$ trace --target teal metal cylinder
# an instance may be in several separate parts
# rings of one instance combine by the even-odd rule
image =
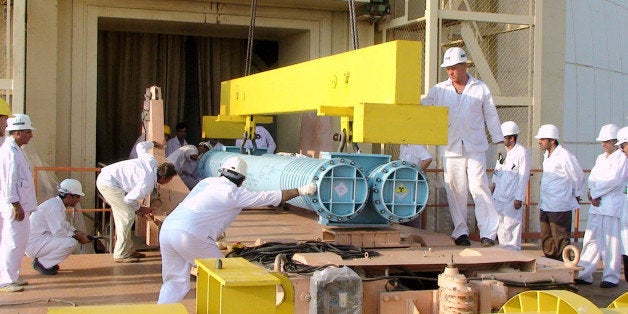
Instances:
[[[252,190],[283,190],[296,188],[314,182],[318,189],[316,194],[311,196],[298,197],[288,201],[289,204],[315,211],[320,217],[333,223],[341,223],[349,221],[355,216],[359,214],[366,205],[368,196],[368,184],[367,179],[363,172],[356,167],[354,161],[346,158],[319,159],[290,157],[267,154],[260,156],[255,156],[229,152],[209,151],[203,155],[199,163],[199,173],[202,178],[213,176],[219,176],[220,165],[225,159],[236,156],[242,158],[248,165],[248,175],[242,186]]]
[[[375,210],[380,215],[390,222],[400,223],[409,221],[417,217],[424,209],[427,203],[429,195],[429,186],[424,172],[417,168],[417,166],[405,161],[398,160],[379,165],[368,174],[368,179],[370,190],[370,204]]]

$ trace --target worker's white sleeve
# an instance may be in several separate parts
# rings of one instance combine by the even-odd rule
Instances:
[[[608,173],[606,173],[604,180],[596,181],[595,187],[590,187],[590,194],[593,199],[606,195],[616,190],[624,184],[628,175],[628,164],[627,162],[628,158],[624,158],[622,155],[617,161],[613,163],[609,163],[610,168]]]
[[[260,135],[260,139],[264,144],[267,150],[267,153],[272,154],[273,154],[276,148],[276,145],[273,139],[271,134],[268,131],[268,130],[261,126],[256,128],[256,132]]]
[[[39,210],[43,210],[43,213],[45,213],[45,219],[49,229],[52,235],[56,237],[73,236],[75,229],[67,222],[65,212],[65,207],[59,208],[54,208],[45,206],[49,208],[43,208],[40,204]],[[46,204],[53,205],[55,204],[51,202]]]
[[[263,206],[270,206],[268,205],[276,206],[280,204],[282,197],[282,191],[251,191],[245,188],[238,189],[237,206],[239,208],[247,208]]]
[[[584,173],[575,156],[568,154],[567,159],[565,163],[565,170],[568,176],[572,182],[572,186],[573,188],[572,193],[573,197],[579,197],[583,195],[585,186],[585,182]]]
[[[501,123],[494,103],[492,95],[488,88],[485,84],[480,84],[484,90],[484,99],[482,107],[485,120],[487,128],[492,139],[493,143],[503,142],[504,138],[503,134],[501,130]]]
[[[152,174],[148,174],[141,183],[137,185],[130,191],[126,195],[124,198],[124,202],[130,206],[136,211],[140,208],[139,202],[148,196],[152,192],[155,187],[155,181],[151,178]]]
[[[18,164],[15,158],[15,154],[7,154],[1,157],[5,160],[2,161],[3,165],[2,170],[7,174],[2,176],[2,190],[7,192],[4,196],[8,203],[14,203],[19,201],[20,199],[18,192]]]
[[[519,165],[517,186],[515,192],[514,196],[514,200],[525,201],[527,189],[530,173],[530,161],[529,152],[525,151],[525,154],[519,154],[519,159],[516,163]]]
[[[436,105],[436,101],[435,97],[436,93],[436,87],[431,87],[428,92],[428,94],[424,97],[426,98],[421,99],[421,104],[424,105],[432,105],[432,106]]]
[[[142,141],[144,142],[139,142],[136,147],[136,152],[138,157],[145,154],[150,154],[149,150],[154,147],[154,146],[153,142],[149,141]]]

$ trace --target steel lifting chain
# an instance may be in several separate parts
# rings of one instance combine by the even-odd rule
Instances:
[[[255,22],[256,14],[257,0],[252,0],[251,5],[251,12],[249,28],[248,32],[247,45],[246,57],[245,64],[245,71],[244,75],[246,76],[250,75],[252,59],[252,55],[254,35]]]
[[[358,37],[357,24],[355,8],[355,0],[349,0],[349,11],[350,25],[352,41],[352,46],[353,50],[355,50],[359,48],[359,42]]]

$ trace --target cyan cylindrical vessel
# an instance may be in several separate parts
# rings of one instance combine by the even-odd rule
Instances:
[[[296,188],[314,182],[318,188],[316,195],[295,198],[287,203],[315,211],[318,215],[332,222],[346,222],[355,216],[365,207],[368,196],[368,184],[367,179],[363,172],[356,167],[354,161],[344,158],[320,159],[290,157],[267,154],[260,156],[254,156],[235,153],[215,151],[205,153],[199,163],[199,173],[202,178],[219,175],[218,171],[222,162],[227,158],[236,156],[242,158],[248,165],[248,175],[242,186],[252,190],[282,190]]]
[[[368,175],[368,180],[370,188],[370,204],[376,211],[379,214],[390,222],[395,222],[399,223],[409,221],[417,217],[424,209],[428,200],[429,194],[429,186],[424,172],[417,168],[417,166],[405,161],[397,160],[380,165],[372,170]]]

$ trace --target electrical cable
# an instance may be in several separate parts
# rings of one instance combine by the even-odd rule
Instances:
[[[293,254],[302,253],[312,253],[329,252],[337,254],[344,260],[359,258],[364,258],[370,256],[378,256],[379,252],[365,250],[354,246],[333,244],[319,241],[308,241],[301,243],[288,243],[270,242],[257,246],[253,247],[235,248],[225,256],[228,257],[241,257],[246,259],[266,266],[273,265],[277,255],[282,254],[286,256],[287,261],[283,267],[287,272],[300,273],[309,273],[331,265],[319,266],[312,266],[303,264],[292,260]]]
[[[79,305],[73,302],[59,299],[49,298],[47,299],[37,299],[26,301],[21,302],[5,303],[0,303],[0,307],[5,306],[12,306],[29,304],[39,302],[44,302],[48,303],[52,302],[56,302],[68,304],[74,307],[76,307]]]

